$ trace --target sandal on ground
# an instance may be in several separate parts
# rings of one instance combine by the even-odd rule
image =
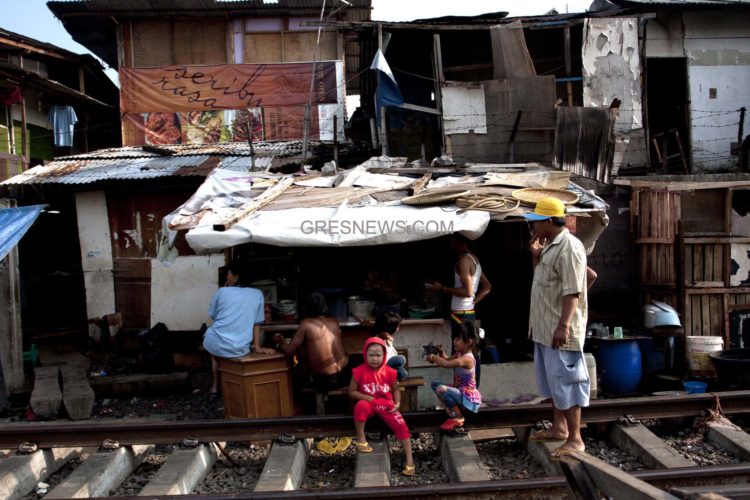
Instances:
[[[358,452],[361,453],[371,453],[374,451],[366,441],[364,442],[355,441],[354,443]]]
[[[336,453],[335,447],[331,441],[327,437],[318,442],[316,448],[321,452],[327,455],[332,455]]]
[[[563,441],[567,438],[556,437],[558,436],[553,436],[549,430],[542,430],[534,433],[529,436],[529,441]]]
[[[463,427],[464,423],[464,419],[450,418],[443,423],[440,427],[441,430],[448,431],[452,431],[459,427]]]
[[[348,437],[342,437],[337,440],[335,447],[334,448],[334,449],[337,453],[345,451],[351,444],[352,442],[352,438]]]
[[[416,469],[415,465],[410,466],[406,465],[402,471],[401,470],[402,475],[409,476],[414,476],[415,474]]]

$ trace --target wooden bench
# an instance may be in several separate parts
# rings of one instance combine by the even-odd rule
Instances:
[[[418,388],[425,385],[425,381],[423,377],[410,377],[399,382],[399,390],[403,393],[401,401],[401,411],[413,411],[418,409]],[[347,386],[324,393],[316,392],[315,388],[304,388],[302,392],[310,394],[315,393],[316,399],[316,415],[325,415],[325,404],[329,396],[339,396],[348,397],[349,388]]]

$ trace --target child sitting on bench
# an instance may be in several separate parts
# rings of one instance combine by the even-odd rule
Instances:
[[[412,453],[409,430],[399,410],[400,404],[400,396],[396,371],[385,364],[386,348],[384,341],[376,337],[371,337],[365,342],[363,351],[365,362],[361,365],[353,369],[349,390],[350,397],[357,401],[354,411],[356,438],[355,444],[358,452],[363,453],[372,453],[372,449],[366,441],[364,429],[366,421],[375,414],[388,425],[402,444],[405,456],[405,466],[401,473],[410,477],[416,473]]]
[[[454,355],[448,359],[442,351],[438,355],[432,354],[427,355],[427,361],[441,367],[454,369],[454,384],[450,386],[439,380],[432,381],[431,386],[437,397],[443,401],[449,417],[439,428],[448,432],[464,425],[464,418],[461,412],[461,407],[474,413],[478,412],[482,402],[482,397],[476,387],[475,370],[476,361],[473,354],[473,350],[477,344],[477,338],[474,326],[471,322],[463,321],[460,325],[460,330],[453,340]]]

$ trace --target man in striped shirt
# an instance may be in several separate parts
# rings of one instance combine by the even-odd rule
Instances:
[[[565,208],[562,202],[555,198],[543,198],[537,204],[534,211],[524,216],[534,225],[531,249],[534,266],[534,276],[531,294],[529,332],[535,347],[535,365],[538,388],[542,396],[552,398],[554,409],[553,428],[533,434],[531,440],[564,440],[563,444],[552,453],[556,459],[572,451],[585,451],[585,446],[580,433],[581,408],[589,404],[589,378],[583,354],[583,347],[587,317],[587,275],[586,254],[583,244],[565,228]]]

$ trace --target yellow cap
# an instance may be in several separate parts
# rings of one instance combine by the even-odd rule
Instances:
[[[523,216],[528,220],[543,220],[555,217],[565,217],[565,205],[559,199],[552,197],[546,197],[539,200],[536,205],[534,211],[526,214]]]

